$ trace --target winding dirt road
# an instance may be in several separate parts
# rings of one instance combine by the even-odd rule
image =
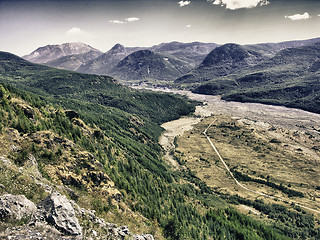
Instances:
[[[217,119],[216,117],[209,125],[205,130],[203,133],[206,137],[207,139],[214,151],[217,155],[229,174],[231,174],[230,175],[237,185],[246,190],[256,194],[262,196],[270,198],[275,199],[275,197],[270,195],[259,192],[248,188],[240,183],[235,177],[227,165],[217,149],[209,137],[206,133],[209,128],[212,127],[212,126]],[[307,210],[320,214],[320,211],[318,210],[307,207],[295,201],[291,201],[288,203],[292,204],[293,203],[298,206]],[[278,200],[283,202],[286,201],[282,199],[277,197]]]

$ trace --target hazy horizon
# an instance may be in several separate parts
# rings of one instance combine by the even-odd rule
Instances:
[[[0,50],[9,52],[22,56],[30,53],[37,48],[45,45],[79,41],[105,52],[118,43],[128,47],[147,47],[165,42],[177,41],[182,42],[196,42],[194,41],[222,44],[232,42],[240,44],[247,44],[301,40],[319,37],[320,21],[320,1],[314,0],[220,0],[192,0],[188,1],[172,0],[110,0],[80,1],[70,0],[66,1],[56,0],[31,0],[27,1],[15,0],[0,0],[0,28],[2,35],[0,39]]]

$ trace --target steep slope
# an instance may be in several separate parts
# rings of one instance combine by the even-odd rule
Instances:
[[[119,228],[115,225],[107,223],[111,221],[123,224],[123,219],[137,228],[145,224],[146,219],[130,211],[127,205],[122,201],[123,195],[116,187],[110,176],[105,170],[102,159],[93,149],[102,144],[111,151],[118,151],[119,157],[123,158],[123,152],[110,137],[97,127],[91,127],[82,121],[78,113],[60,108],[56,108],[49,103],[35,95],[17,90],[10,87],[6,88],[0,84],[0,111],[1,115],[0,124],[0,185],[0,209],[1,213],[0,224],[0,238],[7,237],[17,239],[20,235],[27,239],[37,239],[42,238],[61,239],[61,236],[74,239],[115,239],[122,230],[127,237],[131,236],[128,227]],[[119,214],[118,209],[121,205],[122,220],[112,217],[115,214]],[[71,203],[64,195],[73,200]],[[111,152],[107,160],[111,160]],[[18,224],[19,228],[15,228]]]
[[[175,97],[171,95],[158,93],[146,93],[137,91],[117,83],[110,77],[84,74],[63,70],[59,70],[41,65],[33,64],[18,57],[12,54],[4,52],[0,52],[0,78],[2,82],[13,84],[16,86],[38,93],[44,96],[54,97],[58,100],[61,98],[71,99],[109,106],[125,110],[130,113],[138,114],[154,121],[158,123],[168,121],[177,118],[181,114],[187,114],[194,110],[194,103],[190,103],[180,97]],[[170,104],[170,110],[166,107]]]
[[[78,72],[85,73],[94,74],[105,75],[124,58],[128,55],[135,51],[139,50],[139,48],[127,48],[120,44],[117,44],[107,52],[98,57],[97,58],[82,64],[77,70]]]
[[[190,69],[190,65],[186,62],[180,60],[168,55],[164,55],[147,50],[141,50],[131,54],[118,63],[109,73],[109,74],[117,79],[128,82],[137,81],[141,82],[144,81],[169,81],[174,79],[186,72]]]
[[[86,53],[90,51],[99,51],[90,46],[80,42],[74,42],[72,43],[66,43],[58,45],[49,45],[42,47],[40,47],[34,51],[30,54],[22,57],[23,58],[34,63],[46,63],[54,60],[64,56]]]
[[[246,47],[235,44],[225,44],[225,45],[218,47],[211,51],[198,67],[193,70],[189,73],[176,80],[175,79],[175,83],[181,84],[186,83],[195,83],[207,81],[212,79],[218,77],[224,76],[248,67],[256,64],[260,62],[265,59],[261,54],[250,49]]]
[[[79,54],[75,54],[64,56],[54,60],[44,63],[46,65],[52,67],[74,71],[75,71],[83,64],[94,59],[95,59],[101,55],[102,55],[102,52],[96,50],[92,50],[90,51],[85,53]]]
[[[254,66],[232,75],[227,76],[224,78],[216,79],[198,87],[193,91],[198,93],[215,94],[229,94],[223,97],[228,100],[262,102],[265,103],[279,104],[292,107],[295,107],[314,112],[320,113],[319,102],[320,85],[319,80],[320,73],[319,71],[320,47],[320,42],[315,44],[296,48],[291,48],[285,49],[276,54],[274,57]]]

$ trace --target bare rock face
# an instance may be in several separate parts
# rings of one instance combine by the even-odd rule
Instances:
[[[36,205],[25,197],[24,195],[16,195],[6,194],[2,196],[0,196],[0,220],[13,219],[21,220],[22,219],[30,216],[36,213],[37,209]]]
[[[71,204],[69,200],[63,195],[54,191],[53,193],[41,202],[38,205],[39,210],[43,212],[47,222],[53,225],[60,231],[68,235],[78,236],[82,235],[82,231],[77,218],[76,217],[74,209]]]

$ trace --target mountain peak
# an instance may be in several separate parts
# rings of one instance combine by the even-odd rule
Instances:
[[[154,55],[156,54],[152,51],[147,49],[143,50],[141,50],[137,51],[130,55],[135,56],[147,56]]]
[[[232,43],[228,43],[218,47],[211,51],[203,61],[202,64],[204,66],[215,64],[224,64],[226,61],[231,62],[229,61],[235,62],[239,62],[243,60],[252,56],[258,57],[259,54],[238,44]]]
[[[146,49],[144,50],[140,50],[132,53],[119,62],[108,74],[112,76],[121,81],[148,81],[152,79],[154,80],[163,81],[173,80],[187,72],[191,69],[188,63],[169,55],[165,55]]]
[[[122,45],[118,43],[114,45],[111,49],[112,50],[124,49],[126,48]]]
[[[29,61],[36,63],[46,63],[53,60],[57,59],[61,57],[76,54],[81,54],[86,53],[92,50],[98,51],[98,50],[88,45],[81,42],[72,42],[68,43],[64,43],[59,45],[58,44],[52,45],[48,45],[41,47],[38,48],[30,54],[25,56],[23,56],[23,58]]]
[[[107,53],[114,54],[121,54],[125,52],[126,52],[126,47],[125,47],[122,45],[118,43],[114,45]]]

